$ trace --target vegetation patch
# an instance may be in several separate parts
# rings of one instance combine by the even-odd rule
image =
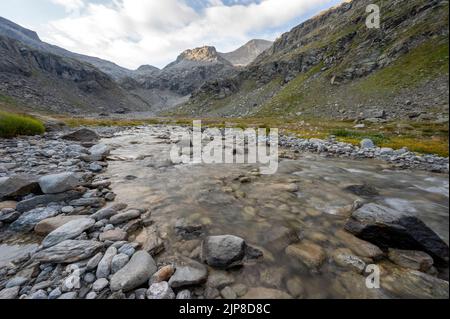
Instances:
[[[45,133],[45,128],[42,122],[28,115],[11,113],[7,112],[0,111],[0,137],[7,138],[23,135],[39,135]]]

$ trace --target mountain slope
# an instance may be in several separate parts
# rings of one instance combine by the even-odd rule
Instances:
[[[383,116],[394,118],[437,116],[448,113],[448,1],[407,0],[385,1],[354,0],[327,11],[303,23],[281,37],[252,63],[234,76],[224,80],[207,83],[194,93],[189,102],[179,108],[178,114],[186,114],[230,116],[254,115],[269,116],[294,116],[298,115],[329,118],[354,119],[361,117],[375,117],[383,110]],[[368,29],[365,24],[367,4],[382,4],[382,29]]]
[[[119,66],[114,63],[98,58],[75,53],[69,51],[53,45],[43,42],[34,31],[29,30],[18,25],[13,22],[1,17],[0,18],[0,35],[2,35],[19,41],[32,48],[40,50],[61,56],[76,59],[93,65],[103,72],[117,80],[132,75],[133,71],[127,69]]]
[[[53,54],[26,46],[21,42],[0,35],[0,94],[15,102],[36,110],[48,112],[67,113],[112,112],[121,110],[125,107],[137,110],[144,110],[148,108],[146,104],[139,101],[134,101],[107,75],[91,65],[77,60]]]
[[[272,46],[273,42],[265,40],[255,39],[250,41],[236,50],[228,53],[219,53],[221,56],[235,66],[246,66],[252,62],[263,52],[267,49]]]

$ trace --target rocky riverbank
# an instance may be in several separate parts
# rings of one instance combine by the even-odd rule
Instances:
[[[298,152],[310,152],[322,154],[324,156],[349,158],[356,159],[376,159],[384,161],[388,163],[397,169],[417,169],[440,173],[449,173],[449,159],[429,154],[421,155],[410,151],[406,148],[395,150],[391,148],[387,148],[377,147],[371,139],[365,139],[360,142],[360,146],[356,146],[348,143],[339,142],[333,136],[326,140],[318,139],[303,139],[290,136],[281,136],[279,142],[280,146],[285,147]]]
[[[171,144],[179,142],[170,138],[170,133],[181,128],[156,126],[144,128],[125,129],[111,142],[100,137],[113,137],[118,130],[108,129],[50,133],[42,137],[32,137],[0,141],[0,245],[11,243],[16,238],[31,236],[36,244],[32,251],[27,250],[14,259],[5,261],[0,270],[0,299],[108,299],[287,298],[305,298],[338,296],[349,298],[384,298],[399,297],[448,298],[448,243],[419,218],[373,202],[378,189],[365,185],[349,185],[346,190],[348,195],[338,197],[351,201],[349,206],[342,204],[327,213],[304,206],[302,196],[314,201],[320,200],[309,196],[299,174],[284,176],[287,167],[282,166],[280,174],[267,181],[255,168],[241,167],[225,172],[223,177],[209,171],[197,176],[192,168],[181,165],[176,172],[176,164],[161,156]],[[333,151],[339,144],[335,142],[304,141],[282,138],[281,145],[291,145],[297,151],[310,150],[322,153],[360,157],[378,157],[379,149],[365,147],[362,154],[356,147],[342,153]],[[188,204],[178,198],[188,192],[179,189],[185,182],[184,168],[197,180],[207,181],[207,194],[202,191],[194,203]],[[122,187],[136,193],[125,198],[114,190],[123,191],[117,184],[142,182],[137,171],[148,170],[155,181],[160,178],[172,188],[165,189],[161,183],[156,190],[140,188],[140,184],[127,184]],[[364,285],[370,263],[380,267],[382,275],[382,289],[369,290]],[[113,152],[116,147],[124,150],[149,148],[154,153],[127,158]],[[445,167],[445,159],[433,158],[435,162],[425,161],[430,169],[435,165]],[[158,198],[152,206],[133,198]],[[409,154],[403,157],[412,169],[416,160]],[[232,225],[235,218],[239,225],[226,228],[222,216]],[[317,286],[316,278],[323,282],[330,286]],[[436,201],[440,195],[434,193],[429,198]],[[248,229],[248,225],[254,225],[258,232]],[[205,210],[210,210],[210,216],[200,214]],[[125,179],[118,179],[117,169]],[[129,170],[136,164],[136,172]],[[329,229],[318,229],[328,224]],[[144,137],[150,141],[144,146]]]

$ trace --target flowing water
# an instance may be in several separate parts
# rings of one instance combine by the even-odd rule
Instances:
[[[244,267],[231,271],[237,283],[242,283],[250,287],[265,287],[292,292],[292,286],[302,286],[301,296],[307,298],[348,297],[353,293],[360,294],[353,287],[364,285],[363,277],[348,276],[348,271],[333,264],[331,256],[336,249],[349,247],[348,236],[343,236],[342,228],[355,200],[377,203],[416,215],[444,239],[448,244],[449,226],[448,199],[449,195],[448,176],[416,171],[397,171],[389,169],[384,163],[370,160],[361,161],[325,158],[317,155],[301,154],[298,159],[280,159],[278,172],[273,175],[259,175],[257,165],[203,164],[171,164],[169,153],[172,146],[168,137],[169,133],[177,128],[152,128],[129,130],[103,141],[115,147],[105,177],[111,178],[113,191],[117,194],[116,202],[126,202],[129,206],[148,208],[161,237],[165,243],[165,251],[158,256],[156,260],[163,260],[171,256],[195,254],[195,249],[200,244],[198,240],[183,240],[175,234],[174,225],[181,218],[194,225],[203,225],[207,235],[231,234],[244,238],[247,243],[264,251],[264,257]],[[327,262],[318,270],[309,269],[302,264],[286,255],[285,249],[293,232],[304,240],[320,245],[328,256]],[[360,197],[346,190],[347,186],[363,184],[373,186],[378,193]],[[400,287],[389,296],[407,297]]]

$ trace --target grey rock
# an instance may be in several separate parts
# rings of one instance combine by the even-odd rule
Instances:
[[[97,293],[93,291],[91,292],[90,292],[86,295],[86,299],[91,300],[93,300],[97,298]]]
[[[93,283],[92,288],[95,292],[99,292],[106,288],[109,284],[108,280],[105,278],[102,278],[98,279]]]
[[[110,207],[104,208],[98,211],[92,215],[90,217],[98,221],[105,219],[109,219],[112,216],[116,214],[127,207],[127,205],[122,203],[117,204],[113,205]]]
[[[188,300],[192,299],[192,296],[190,291],[186,289],[181,291],[176,295],[176,299],[184,300]]]
[[[67,173],[63,173],[44,176],[39,179],[39,184],[42,190],[46,194],[53,194],[62,193],[73,189],[80,185],[80,179],[78,175],[74,173],[69,172]]]
[[[147,252],[143,251],[137,251],[131,258],[127,265],[120,270],[112,276],[110,284],[112,291],[117,291],[121,290],[126,292],[138,287],[143,284],[147,282],[152,275],[157,271],[156,265],[153,259]]]
[[[237,299],[237,295],[233,289],[230,287],[228,286],[224,288],[220,291],[221,296],[225,299]]]
[[[135,252],[135,250],[134,245],[128,243],[119,248],[119,253],[125,254],[131,257]]]
[[[92,270],[96,268],[103,257],[103,253],[99,252],[101,253],[98,253],[93,257],[89,260],[86,266],[86,270]]]
[[[213,267],[225,268],[239,264],[245,256],[245,249],[246,245],[244,240],[236,236],[228,235],[222,236],[210,236],[205,239],[202,244],[202,259],[207,264]]]
[[[18,286],[20,287],[21,286],[28,282],[28,279],[23,277],[15,277],[11,279],[6,283],[5,288],[10,288]]]
[[[27,195],[31,193],[40,193],[40,189],[36,177],[29,175],[15,175],[8,177],[0,177],[0,201],[7,199],[14,199],[21,196]]]
[[[68,292],[66,293],[65,293],[58,297],[57,299],[67,300],[76,299],[78,295],[78,293],[76,292]]]
[[[100,157],[101,159],[109,155],[111,150],[111,148],[105,144],[101,143],[93,146],[89,149],[89,152],[91,155]]]
[[[65,240],[71,239],[75,238],[85,231],[90,228],[94,225],[95,221],[94,219],[86,218],[81,218],[70,221],[53,231],[44,238],[42,245],[45,248],[50,247],[59,243]]]
[[[48,297],[47,293],[43,290],[39,290],[35,292],[30,296],[30,299],[39,300],[44,300],[48,299]]]
[[[21,201],[17,205],[16,210],[23,213],[33,209],[40,205],[46,205],[50,203],[66,201],[74,200],[79,198],[83,196],[83,192],[79,191],[69,191],[64,193],[58,194],[53,194],[41,195],[37,196]]]
[[[170,278],[169,283],[172,288],[180,288],[182,287],[196,285],[204,283],[207,279],[208,273],[206,268],[202,264],[198,263],[192,261],[189,266],[177,266],[174,275]]]
[[[120,213],[115,215],[110,218],[110,222],[114,225],[120,224],[129,220],[134,219],[140,217],[141,213],[139,210],[130,210],[123,213]]]
[[[175,294],[172,289],[167,282],[158,282],[160,283],[155,283],[151,285],[147,292],[147,298],[150,299],[175,299]]]
[[[113,274],[115,273],[124,267],[128,262],[130,258],[128,255],[121,253],[114,256],[111,263],[111,273]]]
[[[56,299],[62,295],[62,293],[59,287],[57,288],[56,288],[49,293],[48,298],[49,299]]]
[[[20,287],[18,286],[14,286],[16,287],[6,288],[0,291],[0,300],[5,299],[16,299],[19,293]]]
[[[23,214],[15,221],[10,225],[9,229],[13,231],[22,232],[28,232],[32,231],[36,224],[45,219],[56,216],[59,212],[57,208],[51,207],[46,208],[37,208],[27,212]]]
[[[97,163],[90,163],[88,169],[92,172],[93,172],[97,173],[102,171],[103,170],[103,166]]]
[[[92,256],[96,253],[103,247],[102,243],[96,241],[84,240],[66,240],[54,246],[50,247],[38,252],[31,258],[42,263],[72,263],[90,258]]]
[[[97,133],[89,129],[83,128],[71,133],[65,135],[61,137],[62,139],[80,142],[94,142],[98,140],[100,138]]]
[[[96,278],[96,276],[92,273],[86,273],[83,278],[84,281],[89,284],[95,282]]]
[[[103,257],[99,263],[97,268],[96,277],[99,278],[107,278],[111,273],[111,264],[114,257],[117,253],[117,249],[114,247],[109,247],[106,251]]]

